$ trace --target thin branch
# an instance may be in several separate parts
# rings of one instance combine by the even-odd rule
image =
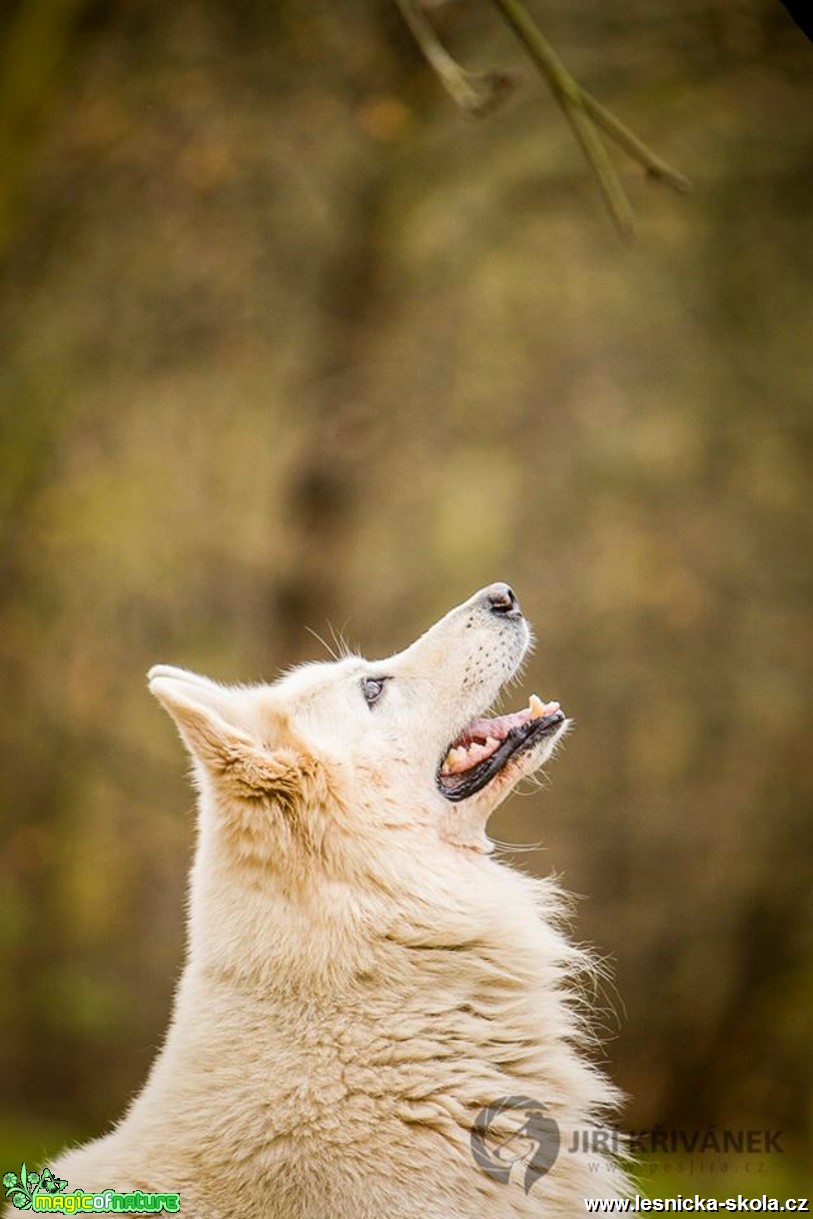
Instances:
[[[634,238],[635,224],[633,209],[601,137],[600,129],[644,169],[649,177],[662,181],[681,193],[692,190],[691,181],[653,151],[610,111],[582,87],[565,66],[532,17],[523,0],[492,0],[493,5],[520,42],[551,89],[600,185],[608,210],[619,233],[626,241]],[[484,114],[500,101],[513,81],[507,72],[471,73],[464,70],[444,48],[420,5],[420,0],[396,0],[405,20],[427,59],[454,100],[469,113]]]
[[[597,124],[601,126],[609,136],[635,160],[644,167],[649,176],[662,181],[681,193],[690,193],[693,188],[692,181],[656,154],[613,114],[588,92],[582,90],[584,107]]]
[[[564,65],[535,22],[521,0],[493,0],[494,4],[546,79],[570,124],[600,184],[608,209],[621,236],[628,241],[634,236],[634,215],[625,191],[591,118],[586,110],[582,88]]]
[[[494,4],[546,79],[578,138],[587,158],[598,178],[612,217],[621,235],[628,239],[633,233],[634,218],[629,201],[596,129],[596,124],[646,170],[648,174],[683,192],[691,191],[691,182],[651,150],[612,113],[582,88],[562,62],[526,8],[523,0],[491,0]]]
[[[566,99],[560,99],[560,103],[586,157],[597,177],[611,216],[621,237],[627,241],[633,241],[636,231],[634,211],[610,157],[593,123],[581,104],[569,104]]]
[[[438,38],[431,24],[416,0],[395,0],[404,19],[427,60],[454,101],[466,112],[478,115],[489,113],[501,103],[516,83],[516,73],[497,69],[481,73],[468,72],[449,54]]]

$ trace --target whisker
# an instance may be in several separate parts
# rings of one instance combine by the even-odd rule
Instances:
[[[328,622],[331,636],[338,652],[337,660],[340,656],[344,658],[354,655],[355,651],[348,642],[345,633],[347,625],[347,619],[342,627],[337,630],[331,622]]]
[[[344,633],[344,627],[337,629],[330,620],[326,620],[326,628],[330,636],[329,640],[310,626],[305,627],[306,631],[311,635],[321,644],[332,660],[337,661],[355,655],[355,651],[348,643]]]
[[[309,626],[305,626],[305,630],[318,641],[333,660],[339,660],[340,656],[334,647],[329,643],[314,629]]]
[[[511,854],[527,853],[535,851],[540,851],[545,849],[543,842],[539,841],[535,843],[511,843],[489,836],[491,841],[499,851]]]

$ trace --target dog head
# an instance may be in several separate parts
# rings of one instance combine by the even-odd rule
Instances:
[[[226,687],[181,669],[158,665],[149,672],[150,689],[172,716],[193,759],[199,786],[233,847],[241,856],[290,863],[292,853],[311,860],[318,855],[332,869],[373,864],[384,840],[412,848],[416,835],[433,836],[454,847],[489,850],[484,828],[489,815],[520,779],[541,767],[568,727],[558,703],[545,703],[533,694],[526,708],[506,715],[488,716],[488,710],[518,670],[531,642],[531,631],[509,586],[496,583],[454,609],[405,650],[377,663],[352,655],[334,662],[303,665],[270,686]]]

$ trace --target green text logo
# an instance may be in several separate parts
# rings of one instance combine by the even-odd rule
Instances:
[[[154,1193],[137,1190],[130,1193],[120,1193],[110,1188],[98,1193],[89,1193],[78,1188],[69,1193],[64,1192],[68,1181],[57,1177],[46,1167],[41,1173],[29,1172],[23,1163],[19,1177],[15,1172],[5,1172],[3,1179],[6,1195],[16,1209],[69,1214],[85,1212],[152,1213],[180,1211],[180,1194],[176,1192]]]

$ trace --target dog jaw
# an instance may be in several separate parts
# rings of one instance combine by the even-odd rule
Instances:
[[[487,824],[492,814],[522,780],[534,774],[553,757],[573,722],[565,718],[552,735],[542,740],[534,748],[512,758],[502,769],[481,791],[456,804],[447,803],[440,816],[440,836],[452,845],[484,853],[493,852],[493,844],[487,834]]]

